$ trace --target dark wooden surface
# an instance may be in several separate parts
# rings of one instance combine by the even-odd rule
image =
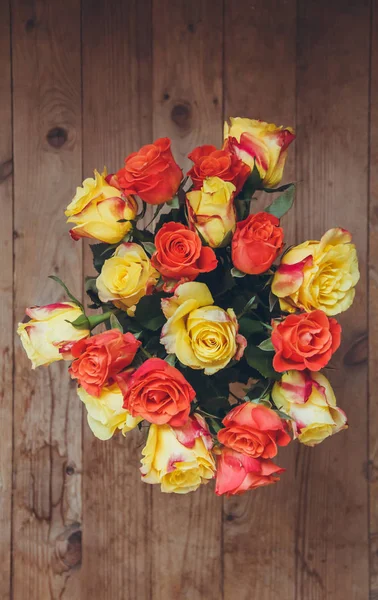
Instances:
[[[43,600],[182,600],[378,600],[378,389],[378,5],[377,0],[81,0],[5,0],[0,3],[0,237],[2,264],[0,283],[1,306],[0,459],[0,598]],[[141,440],[137,434],[103,443],[93,438],[82,416],[81,404],[62,364],[32,372],[13,330],[27,305],[50,302],[63,297],[47,276],[56,273],[79,295],[84,274],[93,272],[87,245],[70,241],[63,213],[81,179],[106,164],[111,171],[121,164],[124,156],[156,137],[169,135],[180,166],[188,167],[187,153],[197,144],[221,142],[223,119],[229,115],[254,117],[296,127],[298,136],[287,165],[285,178],[298,180],[297,205],[283,223],[291,243],[319,237],[327,228],[338,225],[352,230],[359,253],[361,278],[354,307],[341,318],[345,336],[331,376],[340,404],[347,412],[351,428],[313,450],[293,444],[280,453],[280,463],[288,468],[279,484],[239,498],[217,499],[211,485],[187,497],[168,496],[139,481],[138,469]]]

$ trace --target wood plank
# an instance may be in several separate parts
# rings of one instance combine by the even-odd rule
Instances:
[[[3,3],[0,7],[0,78],[2,82],[0,89],[0,208],[2,217],[0,221],[0,252],[2,259],[2,274],[0,286],[0,326],[1,336],[0,369],[1,374],[0,387],[0,562],[2,566],[0,574],[0,598],[10,598],[11,588],[11,522],[12,484],[12,451],[13,387],[12,383],[13,367],[13,200],[12,196],[13,190],[12,121],[11,77],[10,26],[10,14],[9,5]]]
[[[370,195],[369,228],[369,272],[368,300],[369,312],[368,316],[369,332],[369,411],[368,415],[369,425],[369,455],[368,470],[370,489],[370,600],[378,600],[378,460],[378,407],[376,391],[378,387],[378,375],[377,371],[378,357],[378,223],[378,175],[377,171],[378,157],[378,1],[373,2],[370,74],[371,79],[370,96],[370,142],[369,171]]]
[[[225,0],[225,117],[234,116],[257,118],[280,125],[295,126],[295,64],[296,2],[292,0],[278,3],[273,1],[259,0],[253,3]],[[281,450],[276,462],[287,469],[277,485],[225,500],[224,533],[224,600],[259,598],[263,600],[279,597],[287,599],[294,597],[295,550],[295,518],[296,508],[295,481],[295,444]],[[295,207],[283,221],[287,244],[295,242]],[[285,170],[284,181],[295,181],[295,145],[291,145]],[[262,210],[268,201],[264,193],[253,207],[253,211]]]
[[[354,306],[339,319],[343,327],[342,347],[335,359],[336,370],[327,373],[334,387],[338,402],[348,415],[350,428],[315,449],[301,447],[298,456],[298,482],[297,543],[296,598],[343,600],[347,597],[356,600],[365,600],[368,596],[368,582],[366,448],[367,424],[367,380],[366,357],[361,356],[361,338],[367,333],[367,205],[369,42],[369,1],[357,0],[346,3],[342,1],[311,0],[299,4],[298,24],[297,103],[297,175],[301,182],[298,204],[300,239],[318,239],[329,227],[340,226],[351,231],[358,249],[361,275]]]
[[[124,157],[152,140],[151,115],[151,0],[83,0],[83,117],[84,175],[89,177],[94,168],[101,169],[105,164],[110,172],[122,166]],[[84,500],[83,577],[85,592],[80,598],[151,599],[150,585],[151,488],[140,481],[139,472],[143,435],[134,430],[124,439],[121,435],[104,443],[94,438],[85,421],[84,428]],[[93,274],[93,268],[89,248],[85,247],[85,274]]]
[[[153,62],[154,66],[153,99],[153,138],[168,136],[173,140],[173,152],[181,167],[186,171],[190,164],[186,156],[193,148],[204,143],[220,145],[222,138],[222,3],[205,0],[193,0],[189,2],[172,2],[168,0],[154,0],[153,5]],[[162,494],[156,485],[153,491],[153,516],[152,599],[159,600],[170,598],[218,600],[222,595],[221,517],[222,500],[216,497],[212,486],[208,485],[192,494],[181,496]]]
[[[70,238],[63,211],[81,177],[80,20],[80,6],[77,0],[68,0],[62,3],[45,0],[13,0],[12,5],[12,35],[14,119],[14,163],[17,174],[14,187],[15,209],[15,321],[23,320],[25,306],[48,303],[63,299],[62,290],[46,278],[50,274],[58,274],[76,294],[80,294],[82,277],[80,245],[75,245]],[[14,446],[13,559],[13,598],[53,599],[80,598],[79,581],[81,550],[81,404],[69,379],[66,365],[61,363],[31,371],[29,362],[17,339],[15,355]]]

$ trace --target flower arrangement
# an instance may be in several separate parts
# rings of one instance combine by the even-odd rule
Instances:
[[[359,276],[357,254],[349,233],[341,228],[329,229],[318,242],[312,240],[284,250],[284,233],[279,220],[293,204],[295,184],[280,186],[288,148],[295,137],[292,129],[243,118],[232,118],[226,126],[223,149],[208,145],[196,148],[189,156],[193,164],[185,179],[173,158],[169,138],[159,139],[128,156],[119,171],[108,175],[105,170],[84,181],[66,210],[73,240],[89,237],[97,241],[91,247],[97,276],[86,278],[86,290],[91,301],[89,313],[57,277],[52,277],[64,287],[69,300],[25,310],[30,320],[19,325],[18,332],[33,368],[60,360],[68,360],[70,376],[78,382],[78,395],[86,408],[89,427],[101,441],[145,425],[148,429],[141,470],[143,482],[160,485],[163,492],[187,493],[216,477],[216,494],[237,494],[276,482],[283,470],[273,462],[280,446],[286,446],[293,438],[312,447],[347,426],[346,414],[338,407],[331,385],[322,372],[340,345],[341,328],[334,317],[351,306]],[[268,198],[264,212],[252,212],[251,207],[256,191],[264,192]],[[148,205],[157,205],[150,225],[143,229],[137,227]],[[92,333],[101,322],[106,324],[106,331]],[[270,202],[271,192],[281,193]]]

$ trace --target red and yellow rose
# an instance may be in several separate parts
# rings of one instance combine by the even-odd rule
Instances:
[[[131,194],[135,194],[148,204],[157,205],[171,200],[178,190],[182,177],[182,171],[175,161],[171,151],[171,142],[169,138],[160,138],[153,143],[143,146],[139,151],[131,154],[126,158],[124,167],[117,172],[116,179],[119,187],[123,190],[126,195]]]
[[[246,491],[276,483],[279,479],[278,475],[285,470],[277,466],[270,460],[255,458],[225,447],[218,458],[217,463],[216,486],[215,490],[217,495],[238,495],[242,494]]]
[[[124,400],[123,407],[129,411],[132,416],[139,417],[156,424],[169,424],[176,427],[184,426],[188,419],[192,402],[195,397],[195,391],[180,372],[165,361],[158,358],[151,358],[146,361],[136,371],[123,374],[118,380],[124,394]]]
[[[275,355],[273,359],[273,367],[278,373],[290,370],[301,370],[308,369],[312,371],[318,371],[327,365],[333,354],[340,347],[341,335],[341,325],[333,318],[329,318],[321,309],[306,313],[289,315],[281,321],[272,320],[273,329],[271,338],[275,351]]]
[[[247,274],[253,275],[262,273],[268,270],[280,252],[283,246],[283,231],[278,218],[266,212],[259,213],[250,215],[244,220],[237,223],[235,233],[232,240],[232,260],[235,267],[239,270]]]
[[[279,184],[282,178],[289,145],[296,138],[292,127],[285,128],[257,120],[237,117],[230,119],[230,124],[225,123],[224,132],[225,143],[223,147],[233,153],[253,170],[256,165],[260,177],[262,187],[273,188]]]
[[[166,283],[164,287],[167,290],[173,287],[180,282],[193,281],[201,273],[206,273],[216,269],[218,261],[214,252],[211,248],[202,245],[201,240],[197,234],[186,226],[179,223],[170,222],[163,225],[156,235],[155,240],[156,251],[151,258],[151,264],[162,276]]]
[[[287,427],[284,421],[271,409],[263,405],[259,405],[251,402],[246,402],[232,409],[222,421],[224,428],[218,432],[218,439],[220,443],[236,451],[253,458],[273,458],[277,453],[277,446],[285,446],[292,440],[287,432]]]
[[[188,175],[192,179],[195,191],[201,188],[205,179],[212,177],[218,177],[224,181],[232,182],[236,189],[236,195],[240,192],[250,172],[249,166],[244,163],[234,154],[225,149],[219,150],[214,145],[204,145],[196,148],[188,155],[189,159],[194,163],[192,168],[189,170]]]
[[[71,377],[78,380],[79,384],[92,396],[100,396],[102,388],[107,384],[112,382],[117,374],[131,364],[141,343],[130,332],[123,334],[117,329],[113,329],[82,340],[74,344],[71,349],[71,355],[74,360],[70,368]]]

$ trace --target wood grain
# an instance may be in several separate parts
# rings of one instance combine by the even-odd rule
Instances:
[[[368,418],[369,440],[369,459],[367,467],[370,487],[370,517],[369,521],[370,537],[370,600],[378,600],[378,405],[377,401],[378,377],[377,367],[378,363],[378,174],[377,170],[378,160],[378,4],[375,0],[372,4],[372,12],[370,78],[370,139],[369,172],[370,201],[369,212],[369,284],[368,288],[369,324],[369,342],[368,346],[369,358],[369,407]]]
[[[94,168],[101,168],[105,163],[110,172],[122,167],[124,157],[152,140],[151,119],[151,95],[152,83],[151,60],[151,6],[149,0],[136,0],[113,2],[106,0],[83,0],[83,118],[84,176],[90,176]],[[130,432],[125,439],[120,435],[107,442],[96,440],[84,420],[84,502],[83,577],[85,582],[81,598],[125,599],[151,599],[151,489],[140,481],[139,467],[144,435],[136,431]],[[89,248],[85,250],[85,274],[93,274],[93,268]]]
[[[2,84],[0,88],[0,212],[2,217],[0,221],[0,252],[2,259],[2,275],[0,283],[0,329],[1,333],[0,352],[0,523],[0,592],[0,598],[9,598],[11,591],[11,513],[12,491],[12,452],[13,384],[12,380],[13,374],[13,200],[12,111],[11,76],[10,10],[8,4],[1,4],[0,9],[0,77]]]
[[[63,299],[60,288],[46,278],[50,274],[60,275],[75,294],[79,294],[82,279],[81,248],[70,240],[63,212],[81,175],[80,24],[80,7],[76,0],[68,0],[64,3],[41,0],[13,0],[12,5],[13,105],[14,111],[14,167],[17,174],[14,182],[15,240],[15,320],[23,320],[25,306],[49,303]],[[13,598],[50,599],[80,598],[79,583],[81,551],[81,404],[69,379],[66,364],[60,363],[31,372],[29,362],[17,339],[15,352],[14,413],[13,591]]]
[[[185,172],[191,163],[186,156],[194,148],[205,143],[219,145],[222,139],[222,7],[220,3],[209,0],[194,0],[190,2],[172,2],[168,0],[153,0],[153,132],[154,137],[171,136],[175,158]],[[152,571],[152,599],[159,600],[170,598],[218,600],[222,594],[222,573],[221,520],[222,500],[216,497],[211,484],[185,497],[163,494],[154,485],[152,510],[153,542]]]
[[[295,127],[295,61],[296,3],[290,0],[278,3],[273,1],[237,2],[225,0],[225,116],[246,116]],[[281,449],[276,462],[287,469],[277,485],[235,498],[225,499],[224,530],[224,600],[257,598],[267,600],[276,597],[291,599],[294,595],[295,567],[295,517],[297,503],[295,489],[295,448],[293,443],[289,448]],[[295,242],[295,209],[283,221],[287,245]],[[295,143],[290,148],[283,181],[295,181]],[[252,207],[252,211],[262,210],[272,199],[264,193]]]
[[[313,600],[342,600],[346,597],[356,600],[365,600],[369,595],[368,584],[366,447],[367,427],[367,362],[356,358],[356,342],[367,332],[367,195],[369,52],[369,2],[358,0],[346,3],[342,1],[311,0],[299,4],[298,23],[297,86],[297,175],[301,183],[298,202],[299,232],[301,239],[318,239],[329,227],[340,226],[351,231],[358,250],[361,274],[353,307],[345,315],[339,315],[343,328],[342,347],[335,359],[336,370],[328,372],[339,403],[348,415],[350,428],[314,449],[300,447],[297,465],[298,494],[297,537],[296,599],[309,598]]]

